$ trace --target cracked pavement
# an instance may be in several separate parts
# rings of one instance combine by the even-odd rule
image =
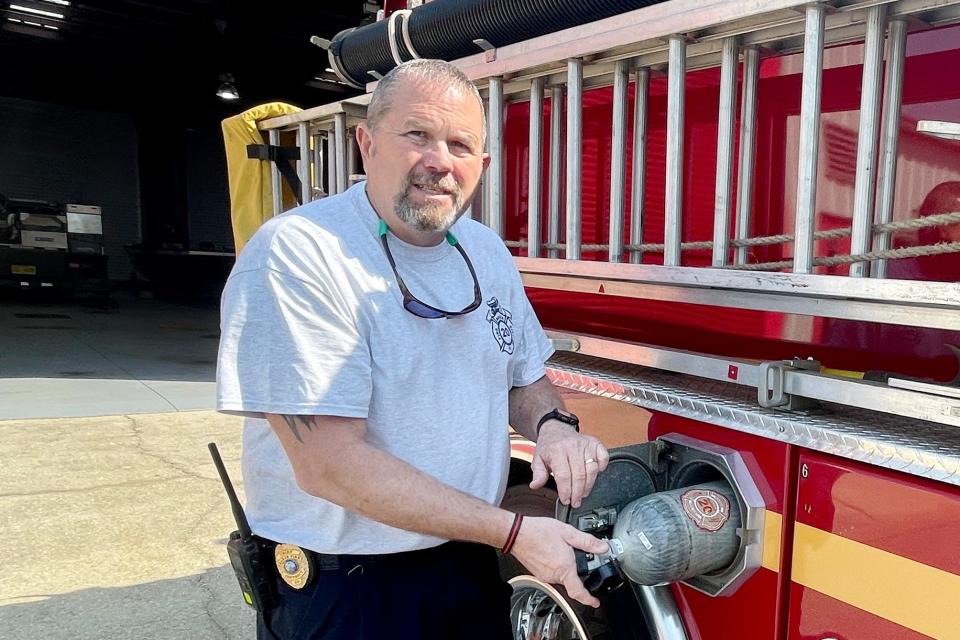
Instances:
[[[0,576],[0,640],[211,639],[254,638],[254,612],[244,605],[225,551],[226,536],[235,528],[227,499],[207,450],[207,442],[216,442],[242,499],[239,464],[241,419],[207,411],[0,422],[0,529],[5,537]]]

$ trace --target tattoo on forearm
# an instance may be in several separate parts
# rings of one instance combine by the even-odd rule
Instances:
[[[299,442],[304,443],[298,428],[298,424],[304,426],[308,431],[312,431],[314,429],[314,425],[308,416],[290,415],[282,415],[282,417],[292,432],[294,436]]]

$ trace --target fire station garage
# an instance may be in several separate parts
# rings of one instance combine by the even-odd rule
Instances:
[[[0,534],[0,636],[29,640],[151,638],[317,638],[309,624],[378,629],[370,639],[510,637],[514,640],[960,640],[960,177],[960,0],[277,0],[0,0]],[[232,267],[267,246],[271,257],[224,285]],[[249,241],[264,223],[279,231],[263,243]],[[389,588],[366,598],[379,570]],[[218,361],[223,412],[214,410]]]
[[[224,0],[188,2],[14,0],[0,3],[0,292],[0,333],[3,346],[0,374],[5,384],[24,379],[0,405],[0,418],[61,415],[211,406],[218,319],[218,295],[235,257],[222,121],[254,106],[275,103],[307,108],[363,93],[332,74],[327,53],[310,42],[311,37],[332,39],[338,32],[376,20],[377,5],[359,0],[333,3],[291,1],[255,10],[251,4]],[[125,391],[103,380],[142,380]]]

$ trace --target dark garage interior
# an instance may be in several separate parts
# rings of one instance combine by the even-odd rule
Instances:
[[[74,209],[76,217],[97,221],[103,233],[70,234],[68,246],[32,246],[29,223],[25,235],[4,220],[0,229],[0,283],[7,289],[56,289],[66,295],[106,289],[112,294],[132,288],[166,296],[215,292],[232,262],[233,243],[229,218],[229,200],[220,120],[261,103],[279,101],[306,108],[358,93],[329,73],[326,53],[309,42],[311,35],[331,39],[337,32],[374,20],[378,5],[361,1],[326,3],[296,0],[262,4],[216,0],[169,2],[146,0],[14,0],[0,3],[0,189],[4,199],[33,214],[30,221],[43,223],[72,204],[95,208]],[[216,95],[227,81],[240,97],[228,101]],[[80,264],[81,279],[63,263]],[[16,207],[8,205],[7,219]]]

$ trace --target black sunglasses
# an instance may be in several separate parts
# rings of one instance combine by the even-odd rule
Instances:
[[[482,297],[478,279],[473,266],[467,255],[453,234],[448,231],[446,235],[446,241],[458,251],[463,258],[473,279],[474,287],[474,301],[459,311],[448,311],[436,308],[419,300],[410,292],[397,270],[395,262],[388,245],[387,236],[390,227],[381,218],[378,232],[385,252],[403,296],[403,305],[406,310],[417,317],[428,319],[450,318],[464,315],[473,311],[479,307],[482,301]]]

